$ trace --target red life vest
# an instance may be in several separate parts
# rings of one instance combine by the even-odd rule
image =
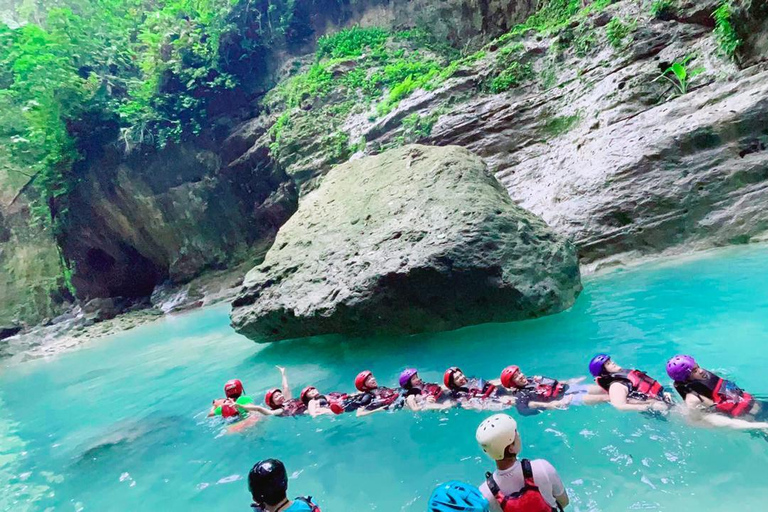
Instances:
[[[734,382],[723,379],[715,374],[709,372],[709,377],[704,381],[696,381],[697,386],[688,385],[688,388],[694,391],[700,390],[702,386],[706,392],[701,394],[710,399],[715,403],[714,408],[719,412],[732,417],[738,417],[748,413],[751,410],[754,403],[754,397],[750,394],[740,389]]]
[[[237,417],[240,415],[238,408],[233,405],[227,404],[221,405],[221,414],[223,418],[227,419]]]
[[[557,509],[553,508],[546,502],[534,480],[530,461],[522,458],[521,462],[524,479],[524,485],[518,492],[510,494],[504,494],[495,481],[491,473],[486,473],[486,481],[489,489],[495,498],[503,512],[556,512]]]
[[[433,396],[438,401],[443,393],[443,388],[439,384],[431,383],[425,383],[421,390],[421,394],[424,396],[429,396],[429,395]]]
[[[536,398],[545,401],[553,401],[562,397],[566,389],[567,385],[553,379],[542,377],[541,379],[535,380],[527,385],[524,389],[536,395]]]
[[[281,407],[283,410],[282,416],[294,416],[304,414],[308,408],[298,399],[292,399],[290,400],[286,400]]]
[[[615,382],[626,382],[631,386],[630,395],[636,395],[630,398],[644,399],[648,398],[663,399],[663,387],[660,383],[641,371],[637,370],[623,370],[616,373],[600,376],[595,379],[598,385],[607,391],[609,390],[611,384]]]
[[[383,388],[379,387],[371,391],[375,398],[376,406],[389,406],[393,404],[400,396],[399,391],[394,389],[388,388]]]

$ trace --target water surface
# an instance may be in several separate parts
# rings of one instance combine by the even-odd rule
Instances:
[[[312,494],[326,511],[424,511],[428,494],[437,483],[452,478],[479,483],[491,465],[474,443],[474,428],[487,414],[465,411],[416,415],[402,412],[358,419],[350,415],[316,420],[268,418],[243,435],[222,435],[220,425],[204,418],[210,399],[221,396],[223,383],[234,376],[244,380],[247,392],[260,396],[279,381],[278,364],[286,366],[295,392],[311,382],[323,390],[349,390],[359,369],[373,369],[380,381],[391,383],[406,364],[417,366],[429,380],[439,380],[445,367],[459,364],[466,373],[494,377],[508,363],[561,379],[585,374],[588,358],[597,351],[610,351],[619,363],[644,369],[665,383],[664,360],[677,352],[692,352],[705,365],[729,375],[754,393],[768,392],[766,340],[768,335],[768,248],[760,247],[715,253],[702,258],[620,272],[588,280],[576,306],[563,314],[528,322],[479,326],[453,332],[400,338],[353,340],[337,336],[259,347],[229,329],[226,306],[165,319],[95,343],[59,357],[0,369],[0,509],[81,511],[142,510],[249,510],[244,476],[255,461],[269,456],[283,458],[291,474],[290,494]],[[714,511],[731,509],[724,500],[734,497],[740,510],[765,510],[768,492],[764,470],[768,464],[768,442],[743,433],[691,428],[677,417],[662,421],[605,407],[581,408],[519,419],[527,457],[546,457],[559,469],[577,511],[680,510]]]

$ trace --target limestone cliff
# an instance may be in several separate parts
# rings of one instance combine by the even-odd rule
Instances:
[[[765,205],[768,134],[765,55],[768,48],[768,14],[765,1],[729,0],[740,45],[734,57],[723,55],[713,14],[724,0],[622,1],[373,0],[301,2],[301,13],[311,30],[299,43],[278,45],[267,57],[267,67],[254,67],[248,96],[219,107],[219,115],[200,138],[160,150],[141,147],[127,153],[117,138],[96,140],[81,168],[82,184],[72,197],[72,220],[65,232],[54,234],[33,225],[24,179],[0,168],[3,195],[0,213],[0,324],[55,316],[70,299],[59,253],[70,263],[74,290],[79,299],[110,296],[143,297],[163,281],[183,282],[209,269],[260,260],[278,229],[296,209],[301,196],[317,188],[333,165],[412,142],[462,146],[481,156],[516,203],[544,219],[556,232],[574,239],[582,262],[591,265],[618,264],[668,251],[763,240],[768,222]],[[428,29],[432,39],[390,37],[381,52],[365,51],[351,58],[318,58],[313,45],[319,36],[358,24],[391,30]],[[704,72],[686,81],[683,93],[661,75],[675,63]],[[523,26],[529,15],[555,5],[575,8],[555,23],[542,14]],[[324,83],[310,91],[295,87],[318,64]],[[376,98],[362,92],[370,83],[379,88]],[[452,44],[448,52],[436,42]]]

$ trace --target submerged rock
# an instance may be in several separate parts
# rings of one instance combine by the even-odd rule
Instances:
[[[558,312],[570,306],[581,289],[577,257],[573,244],[551,231],[541,219],[514,204],[479,157],[462,148],[413,145],[338,166],[329,173],[318,189],[305,197],[295,215],[283,226],[263,263],[248,273],[241,293],[233,303],[232,322],[236,330],[256,341],[262,342],[329,333],[411,333],[452,329],[477,323],[519,320]]]

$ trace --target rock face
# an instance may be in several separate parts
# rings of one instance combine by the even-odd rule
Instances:
[[[574,247],[567,240],[553,233],[542,220],[515,205],[481,160],[462,148],[413,145],[335,167],[325,178],[319,188],[304,198],[297,213],[282,227],[264,262],[247,274],[242,291],[233,304],[232,321],[236,330],[260,342],[328,333],[408,333],[452,329],[475,323],[518,320],[554,313],[569,307],[581,289],[578,264]]]

